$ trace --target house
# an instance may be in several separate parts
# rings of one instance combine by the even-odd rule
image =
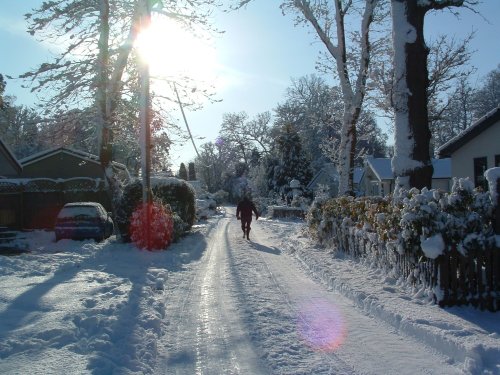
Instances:
[[[0,138],[0,227],[6,227],[15,226],[20,220],[19,213],[21,205],[21,194],[18,190],[17,185],[13,180],[19,178],[22,168],[14,155],[5,143]]]
[[[52,228],[56,216],[60,209],[65,203],[79,201],[94,201],[102,204],[108,209],[112,208],[105,182],[105,175],[97,156],[84,152],[63,147],[47,150],[30,156],[17,161],[4,144],[0,140],[0,176],[5,177],[0,179],[0,226],[18,229],[27,229]],[[113,162],[112,166],[119,180],[126,182],[130,177],[127,169],[124,165]]]
[[[16,158],[12,152],[4,142],[0,138],[0,178],[14,178],[18,177],[21,173],[22,169],[21,165]]]
[[[339,176],[337,171],[333,163],[325,163],[319,171],[312,179],[306,187],[306,190],[313,191],[315,196],[319,193],[322,193],[325,188],[328,189],[328,193],[330,197],[335,197],[338,193]]]
[[[325,187],[328,187],[329,196],[334,197],[338,195],[339,175],[333,163],[326,163],[320,170],[312,179],[306,188],[310,191],[313,191],[315,196]],[[364,173],[364,168],[356,167],[353,170],[353,189],[356,193],[360,191],[360,185],[362,177]]]
[[[22,159],[19,162],[22,167],[21,177],[26,178],[37,178],[60,179],[65,179],[86,177],[93,179],[105,179],[104,172],[97,156],[86,152],[65,147],[59,147],[37,153]],[[127,168],[123,165],[119,163],[113,162],[113,171],[117,174],[119,179],[127,182],[130,178]]]
[[[443,145],[438,150],[439,157],[447,157],[451,158],[451,173],[452,177],[470,177],[474,182],[476,187],[481,186],[486,187],[487,182],[484,177],[484,171],[490,168],[500,166],[500,105],[478,120],[469,127]]]
[[[365,164],[364,173],[360,184],[361,188],[365,195],[375,196],[376,195],[384,196],[390,194],[394,191],[395,181],[391,166],[391,158],[382,158],[366,157]],[[446,191],[450,191],[451,173],[451,160],[448,158],[444,159],[432,159],[432,163],[434,170],[432,180],[432,188]]]

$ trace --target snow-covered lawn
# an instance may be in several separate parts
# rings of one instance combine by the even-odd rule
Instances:
[[[27,238],[31,253],[17,256],[0,256],[0,374],[128,374],[169,373],[166,367],[189,362],[192,358],[174,346],[189,343],[189,332],[176,332],[177,342],[166,336],[166,332],[175,333],[172,324],[181,322],[168,314],[189,314],[190,306],[175,307],[179,303],[188,304],[190,299],[182,294],[185,290],[195,292],[188,281],[207,285],[197,297],[199,305],[216,307],[218,302],[228,303],[222,310],[230,323],[252,328],[252,332],[241,332],[227,344],[237,346],[238,353],[254,353],[250,346],[259,345],[254,354],[269,373],[308,373],[314,364],[332,360],[328,352],[336,350],[349,372],[392,373],[391,363],[379,370],[353,366],[357,359],[366,356],[361,345],[337,343],[329,348],[317,348],[317,357],[304,335],[312,325],[304,317],[297,325],[295,294],[283,289],[300,278],[290,275],[292,264],[299,265],[325,293],[334,290],[349,298],[356,313],[379,320],[396,334],[402,334],[443,356],[456,372],[500,374],[500,315],[467,308],[442,309],[429,303],[422,291],[413,291],[384,273],[357,262],[337,256],[312,244],[303,233],[301,223],[292,221],[260,220],[253,225],[255,240],[251,242],[239,238],[239,224],[229,213],[196,225],[190,235],[163,252],[139,251],[133,245],[118,243],[113,237],[100,243],[64,240],[54,243],[54,232],[31,232]],[[263,285],[276,285],[286,298],[286,305],[277,307],[272,301],[272,291],[258,292]],[[232,294],[254,292],[230,306],[231,298],[211,289],[218,284],[230,288]],[[213,312],[199,307],[197,313],[205,313],[204,330],[215,330]],[[291,321],[284,321],[280,330],[274,326],[274,309]],[[278,361],[300,355],[300,368]],[[185,278],[205,261],[207,273]],[[229,286],[228,264],[237,269]],[[216,255],[216,248],[224,245],[231,253]],[[367,332],[369,342],[377,342],[376,332]],[[257,279],[263,275],[270,275],[266,284]],[[225,373],[246,373],[237,367]],[[217,299],[210,300],[210,291],[218,294]],[[297,336],[302,336],[304,342],[295,342]],[[218,238],[208,241],[217,230]],[[179,285],[186,280],[187,290]],[[292,328],[301,331],[294,336]],[[289,268],[278,269],[280,263]],[[210,359],[210,351],[204,354]]]

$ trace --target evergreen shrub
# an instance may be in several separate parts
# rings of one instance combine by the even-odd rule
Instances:
[[[164,178],[152,181],[154,195],[158,197],[163,202],[169,204],[174,212],[177,213],[184,223],[187,224],[188,231],[196,221],[196,198],[194,189],[185,181],[171,177],[169,178]]]
[[[183,234],[191,228],[196,219],[196,211],[195,194],[193,189],[187,182],[174,178],[163,178],[152,181],[152,187],[153,199],[171,208],[174,225],[174,241],[178,240]],[[139,180],[135,180],[125,186],[122,197],[119,203],[117,211],[116,223],[124,241],[130,242],[130,221],[133,213],[142,202],[142,182]]]

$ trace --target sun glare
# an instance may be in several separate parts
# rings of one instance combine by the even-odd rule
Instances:
[[[217,64],[215,48],[209,44],[208,40],[204,40],[195,36],[175,22],[164,17],[153,17],[149,28],[140,33],[135,44],[138,49],[140,56],[149,64],[150,72],[153,77],[164,78],[168,79],[180,76],[187,76],[195,80],[207,82],[215,80]]]

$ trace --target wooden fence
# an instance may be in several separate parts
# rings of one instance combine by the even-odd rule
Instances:
[[[338,223],[332,222],[330,238],[328,244],[349,255],[354,258],[364,259],[378,268],[393,272],[396,276],[404,278],[417,287],[435,291],[435,300],[442,307],[460,305],[472,305],[483,310],[500,311],[500,249],[493,243],[487,248],[468,252],[466,256],[462,255],[455,247],[448,247],[447,251],[434,260],[423,257],[419,259],[406,254],[401,254],[390,244],[380,241],[375,233],[371,233],[359,230],[353,227],[346,227]]]
[[[52,229],[57,215],[59,211],[65,203],[80,201],[92,201],[101,203],[106,209],[111,210],[110,203],[103,180],[87,178],[74,178],[66,180],[38,179],[9,181],[4,179],[0,183],[0,224],[13,229]]]
[[[467,256],[463,256],[456,248],[453,248],[438,258],[439,282],[443,295],[439,302],[440,306],[466,305],[470,304],[483,310],[500,311],[500,250],[494,246],[488,248],[476,250],[468,252]]]

